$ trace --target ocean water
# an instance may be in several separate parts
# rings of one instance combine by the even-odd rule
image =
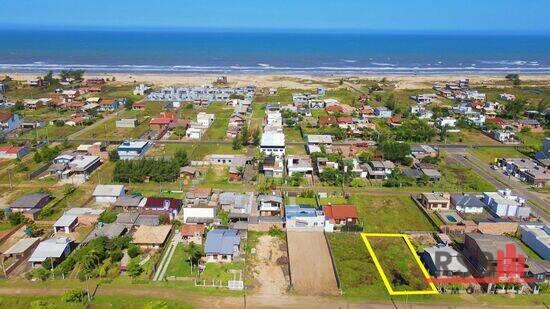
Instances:
[[[515,72],[525,74],[550,74],[550,35],[521,36],[458,34],[449,35],[437,34],[357,34],[317,33],[274,33],[123,31],[4,30],[0,30],[0,71],[22,71],[37,72],[70,68],[83,69],[89,72],[119,72],[218,73],[229,74],[233,73],[338,74],[452,74],[456,73],[489,74],[501,74]]]

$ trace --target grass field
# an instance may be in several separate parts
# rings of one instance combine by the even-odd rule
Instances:
[[[303,140],[300,131],[298,127],[285,127],[283,131],[283,132],[285,135],[285,141],[288,142],[302,142]]]
[[[434,231],[435,229],[421,211],[417,207],[409,196],[405,195],[389,195],[385,196],[363,195],[353,195],[350,199],[350,203],[356,206],[360,220],[363,225],[363,230],[366,232],[397,233],[401,231]]]
[[[512,158],[523,158],[527,157],[514,148],[504,147],[495,147],[489,148],[485,147],[483,148],[479,148],[469,149],[468,151],[474,155],[479,159],[484,162],[488,164],[494,163],[495,159],[503,157]]]
[[[228,283],[226,281],[235,279],[235,278],[239,279],[239,274],[234,274],[230,272],[234,270],[237,271],[244,269],[244,262],[238,261],[240,262],[220,263],[209,263],[205,264],[206,268],[198,280],[204,280],[209,281],[216,280],[216,281],[220,280],[224,281],[224,285]]]
[[[187,277],[192,276],[196,274],[196,270],[191,272],[191,268],[189,262],[188,263],[189,255],[185,251],[187,246],[181,243],[177,245],[177,246],[170,262],[166,271],[166,276]]]
[[[440,181],[434,184],[433,190],[455,192],[474,192],[495,191],[496,187],[471,170],[461,165],[455,164],[450,164],[442,163],[440,165],[442,176]]]
[[[424,280],[424,276],[420,267],[417,263],[412,253],[402,237],[381,237],[369,236],[368,240],[371,245],[374,252],[391,286],[394,291],[426,291],[430,290],[430,286]]]
[[[68,136],[85,128],[84,126],[69,126],[65,125],[60,127],[53,125],[46,125],[45,127],[37,129],[30,130],[20,135],[20,138],[31,139],[62,139]]]

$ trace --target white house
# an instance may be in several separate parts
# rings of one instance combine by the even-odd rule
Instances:
[[[443,118],[439,118],[437,121],[439,127],[443,127],[454,128],[456,125],[457,119],[450,117],[441,117]]]
[[[310,157],[306,155],[289,155],[287,158],[287,165],[286,163],[287,171],[287,176],[291,176],[295,173],[309,174],[309,175],[313,174],[313,169],[312,162]]]
[[[53,227],[54,233],[62,232],[63,233],[67,233],[67,234],[71,232],[75,229],[78,224],[78,218],[76,215],[72,215],[64,214],[54,223]]]
[[[538,224],[533,224],[531,225],[520,225],[519,228],[521,235],[521,240],[526,244],[534,251],[545,260],[550,260],[550,225]]]
[[[141,158],[146,152],[150,148],[151,144],[147,141],[124,141],[117,149],[118,155],[121,160],[133,160]]]
[[[105,203],[114,204],[118,198],[125,195],[125,189],[123,185],[97,185],[92,195],[95,199],[97,203]]]
[[[288,230],[324,230],[325,220],[325,216],[322,211],[315,208],[306,207],[302,207],[297,205],[289,205],[285,207],[285,225]]]
[[[484,192],[482,200],[496,215],[503,217],[509,217],[528,218],[530,215],[530,207],[525,205],[525,199],[517,196],[513,195],[511,189],[503,189],[496,192]]]
[[[285,152],[285,136],[283,133],[273,132],[264,132],[261,138],[260,149],[262,153],[267,156],[272,155],[278,157],[284,156]]]
[[[188,222],[189,217],[190,218],[213,219],[214,219],[216,215],[216,207],[211,206],[209,205],[200,204],[196,205],[192,205],[188,207],[184,207],[183,210],[183,222],[186,223],[193,223],[192,220]]]
[[[213,122],[215,118],[215,116],[216,115],[203,112],[201,112],[197,114],[197,123],[198,123],[203,126],[208,127],[210,127]]]
[[[202,129],[193,127],[189,127],[186,131],[186,137],[189,139],[201,139],[202,137]]]

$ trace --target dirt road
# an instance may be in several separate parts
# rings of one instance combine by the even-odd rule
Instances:
[[[339,291],[337,284],[328,246],[322,232],[296,231],[287,231],[288,244],[292,287],[294,291],[304,295],[339,295]]]

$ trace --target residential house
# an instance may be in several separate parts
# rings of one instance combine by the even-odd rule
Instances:
[[[380,106],[382,107],[378,107],[374,108],[374,117],[379,118],[388,118],[392,117],[392,111],[387,108],[388,107]]]
[[[216,262],[231,262],[240,256],[241,242],[241,238],[238,231],[233,229],[215,229],[208,232],[204,248],[207,263]]]
[[[118,146],[117,150],[120,160],[134,160],[139,159],[144,156],[144,155],[150,147],[152,145],[147,141],[125,141]]]
[[[541,257],[545,260],[550,260],[550,225],[546,224],[520,224],[519,229],[520,233],[522,242],[524,243]]]
[[[128,119],[120,119],[116,120],[115,124],[116,128],[133,128],[137,127],[138,123],[138,120],[135,118],[132,118]]]
[[[37,267],[41,266],[43,262],[47,259],[51,259],[54,265],[56,265],[63,261],[70,253],[72,251],[74,242],[70,238],[64,237],[57,238],[50,238],[40,242],[28,260],[32,267]]]
[[[285,208],[285,225],[288,230],[301,230],[305,229],[310,230],[324,230],[325,218],[323,211],[314,208],[297,205],[287,205]]]
[[[371,161],[364,165],[364,172],[361,173],[361,177],[366,178],[383,180],[388,178],[393,172],[395,168],[395,164],[388,160],[383,161]]]
[[[23,122],[23,118],[17,114],[16,114],[9,112],[0,112],[0,130],[4,133],[8,133],[20,127],[22,122]]]
[[[92,195],[95,199],[97,203],[105,203],[114,204],[117,200],[117,199],[125,194],[125,187],[122,185],[97,185]]]
[[[430,247],[425,247],[423,252],[419,255],[421,260],[431,275],[436,278],[457,277],[466,277],[470,275],[467,265],[468,264],[464,256],[451,247],[443,244],[437,244]]]
[[[147,199],[141,195],[139,194],[134,194],[130,195],[123,195],[117,198],[117,199],[114,204],[115,207],[124,211],[137,211],[140,209],[142,209],[145,204]]]
[[[145,110],[146,108],[146,104],[143,102],[136,102],[132,104],[132,110]]]
[[[282,196],[278,195],[274,194],[262,194],[258,195],[258,210],[260,216],[277,216],[281,214],[283,205],[283,200]]]
[[[210,188],[202,188],[194,187],[189,190],[186,194],[185,201],[184,205],[191,205],[208,204],[210,201],[212,194],[212,189]]]
[[[32,238],[24,238],[20,239],[14,244],[2,253],[1,257],[2,261],[12,258],[17,261],[26,257],[30,255],[35,249],[40,242],[40,237],[34,237]],[[10,267],[6,265],[6,272]]]
[[[423,158],[428,156],[431,157],[437,157],[438,155],[438,151],[432,147],[428,145],[415,145],[411,146],[411,155],[415,158],[419,160],[423,159]]]
[[[343,227],[347,227],[347,228],[360,225],[358,214],[356,209],[354,205],[342,205],[338,204],[336,205],[323,205],[323,212],[325,216],[325,231],[330,232],[334,231],[335,228],[341,229]]]
[[[136,245],[145,250],[156,250],[164,246],[170,234],[172,229],[172,225],[168,225],[150,226],[142,225],[137,228],[137,230],[133,233],[132,238],[133,238],[132,243]]]
[[[530,214],[530,207],[525,204],[525,199],[517,196],[513,195],[511,189],[503,189],[496,192],[484,192],[482,200],[488,207],[492,212],[501,217],[515,217],[523,219],[529,218]]]
[[[262,173],[267,177],[279,178],[283,177],[283,172],[284,170],[283,165],[283,161],[281,157],[269,155],[264,158],[262,163],[261,163],[259,168]]]
[[[144,84],[138,84],[140,85],[136,86],[133,92],[133,94],[139,96],[143,96],[151,92],[152,88]]]
[[[1,146],[0,149],[0,159],[19,159],[23,157],[31,151],[28,147],[24,146],[18,147],[20,146],[11,146],[7,145],[9,146]]]
[[[151,129],[162,132],[168,129],[173,122],[176,121],[177,117],[175,113],[161,112],[159,116],[160,117],[155,117],[151,119],[150,124]]]
[[[12,212],[20,212],[27,216],[31,219],[34,219],[37,214],[41,211],[43,207],[47,205],[49,201],[53,199],[51,195],[44,193],[32,193],[20,197],[13,201],[9,206]]]
[[[203,241],[204,234],[206,229],[204,225],[200,224],[183,224],[180,233],[183,241],[188,244],[193,243],[197,244],[198,245],[202,245]]]
[[[246,193],[226,192],[222,192],[219,196],[218,202],[222,210],[226,211],[230,214],[250,214],[253,206],[254,208],[254,195],[252,192]]]
[[[201,139],[203,135],[203,129],[194,127],[188,127],[186,131],[186,137],[189,139]]]
[[[519,131],[526,129],[534,133],[540,133],[544,132],[544,128],[540,122],[538,120],[534,119],[519,119],[521,120],[517,120],[514,124],[514,127]]]
[[[437,95],[435,94],[418,94],[416,95],[410,97],[410,98],[415,101],[422,104],[428,104],[432,103],[436,98],[437,100]]]
[[[324,170],[328,168],[338,170],[339,168],[339,164],[336,162],[329,161],[327,158],[323,157],[318,157],[317,160],[316,165],[316,169],[318,174],[322,173]]]
[[[165,217],[166,219],[171,220],[175,219],[179,213],[182,207],[182,201],[178,199],[170,198],[162,198],[148,197],[140,213],[152,214]]]
[[[491,133],[492,137],[496,140],[500,142],[505,144],[512,143],[517,143],[517,141],[513,132],[508,130],[493,130]]]
[[[74,231],[74,230],[78,224],[78,217],[74,215],[63,214],[54,224],[53,227],[54,233],[62,232],[63,233],[67,233],[67,234]]]
[[[214,122],[215,116],[214,114],[210,114],[203,112],[201,112],[197,114],[197,123],[208,128]]]
[[[415,163],[415,167],[422,172],[422,174],[426,176],[430,181],[438,181],[440,180],[442,175],[441,174],[437,165],[435,164],[425,163],[419,162],[421,163]]]
[[[263,154],[267,156],[272,155],[278,157],[284,156],[285,152],[285,135],[282,133],[264,132],[261,138],[260,146],[260,150]]]
[[[483,212],[485,205],[480,198],[471,194],[467,194],[451,194],[451,205],[453,205],[459,213],[474,214],[479,214]]]
[[[422,193],[420,196],[420,203],[428,210],[434,211],[435,210],[449,210],[450,206],[450,194],[441,192],[432,192],[430,193]]]
[[[95,227],[95,228],[85,239],[82,243],[86,244],[87,243],[93,240],[101,237],[105,237],[112,240],[120,236],[125,235],[128,231],[128,225],[121,224],[114,222],[116,223],[101,224]]]
[[[333,139],[332,135],[320,135],[308,134],[307,137],[307,142],[308,152],[310,153],[321,152],[322,147],[326,150],[330,150],[331,147],[333,143]]]
[[[312,162],[310,157],[306,155],[289,155],[286,162],[287,174],[289,177],[296,173],[300,173],[306,175],[313,175],[313,169]]]

